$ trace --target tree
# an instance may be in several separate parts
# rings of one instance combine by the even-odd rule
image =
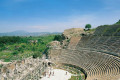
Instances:
[[[65,39],[66,38],[62,35],[55,35],[54,40],[61,41]]]
[[[91,26],[91,24],[86,24],[85,29],[86,30],[90,30]]]
[[[120,24],[120,19],[119,21],[114,24]]]

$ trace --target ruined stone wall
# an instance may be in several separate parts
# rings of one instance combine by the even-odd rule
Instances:
[[[72,28],[70,29],[66,29],[63,33],[63,34],[66,38],[70,38],[69,39],[73,36],[77,37],[78,36],[82,36],[79,34],[85,33],[84,29],[80,28]]]
[[[42,62],[42,59],[36,58],[38,59],[34,59],[31,57],[26,59],[25,59],[21,61],[18,61],[5,65],[1,68],[0,79],[1,80],[29,80],[27,79],[35,80],[34,77],[35,79],[37,75],[37,78],[41,78],[40,77],[42,73],[45,69],[46,67],[46,65],[43,60]]]
[[[78,43],[81,38],[82,37],[71,37],[68,47],[70,49],[75,49]]]

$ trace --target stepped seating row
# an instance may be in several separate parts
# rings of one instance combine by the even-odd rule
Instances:
[[[95,36],[90,36],[89,39],[88,38],[85,42],[86,37],[81,38],[81,39],[77,46],[75,47],[78,48],[82,47],[87,48],[93,48],[93,49],[105,51],[114,53],[115,55],[120,56],[120,37],[113,37],[101,36],[103,37]]]
[[[56,62],[70,64],[78,66],[82,68],[86,71],[87,75],[87,80],[96,80],[94,79],[99,80],[117,80],[117,78],[120,78],[119,75],[120,77],[120,59],[117,57],[115,57],[111,55],[105,54],[100,52],[92,51],[85,50],[81,51],[75,50],[63,50],[61,54],[60,54],[58,58],[57,56]],[[107,79],[102,79],[105,77]],[[112,79],[109,79],[110,78]]]
[[[107,41],[100,45],[101,46],[97,48],[100,49],[107,49],[107,51],[111,51],[116,53],[119,52],[115,50],[118,49],[120,46],[120,37],[112,37],[107,40]],[[106,46],[106,48],[101,47],[103,46]],[[98,42],[98,44],[99,44],[99,43]]]
[[[95,30],[94,35],[98,35],[101,36],[99,35],[108,36],[120,36],[120,30],[119,32],[120,28],[120,24],[115,24],[113,25],[106,25],[97,27],[96,32]]]

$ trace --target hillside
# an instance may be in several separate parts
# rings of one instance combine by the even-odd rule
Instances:
[[[120,24],[116,24],[112,25],[106,25],[97,27],[96,31],[95,31],[94,35],[98,35],[101,36],[99,35],[106,36],[120,36]]]
[[[46,50],[47,46],[46,46],[49,42],[53,41],[54,37],[54,35],[48,35],[50,36],[45,36],[33,37],[29,36],[31,37],[20,37],[16,36],[18,37],[12,36],[14,37],[8,36],[0,37],[0,61],[9,62],[17,60],[21,60],[26,58],[32,56],[35,58],[37,57],[41,57],[45,50]]]

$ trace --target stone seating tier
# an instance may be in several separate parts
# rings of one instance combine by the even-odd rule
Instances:
[[[81,47],[82,48],[86,48],[97,49],[95,50],[110,52],[111,54],[111,51],[114,55],[119,56],[120,56],[120,37],[114,37],[116,36],[111,37],[107,36],[100,36],[102,37],[96,36],[90,36],[88,37],[87,35],[86,37],[82,37],[77,46],[76,45],[76,49],[79,49]],[[88,39],[85,41],[85,40],[87,37]]]
[[[76,65],[82,68],[87,72],[87,76],[88,76],[87,80],[92,80],[96,79],[98,80],[102,80],[102,76],[106,75],[105,76],[107,77],[106,80],[113,80],[111,79],[107,79],[110,77],[114,78],[113,77],[117,78],[115,77],[119,75],[120,75],[120,59],[117,57],[110,55],[109,55],[105,53],[92,51],[86,50],[81,51],[75,50],[63,50],[60,55],[57,56],[60,56],[55,59],[54,57],[53,61],[55,61],[61,63],[71,64]]]

